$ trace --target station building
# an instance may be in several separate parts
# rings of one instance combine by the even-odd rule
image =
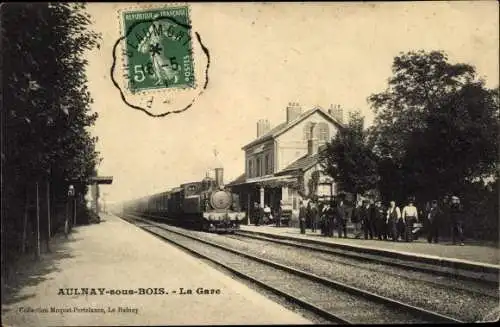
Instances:
[[[334,180],[323,173],[319,160],[319,152],[323,150],[326,143],[344,128],[342,109],[338,106],[325,110],[318,106],[304,112],[298,103],[289,103],[286,109],[286,121],[271,129],[268,119],[258,120],[256,138],[241,148],[245,153],[245,172],[233,181],[227,185],[234,192],[239,194],[241,205],[249,215],[250,208],[257,202],[260,206],[269,205],[273,210],[279,206],[282,200],[285,211],[291,212],[291,222],[297,221],[300,201],[313,195],[326,199],[336,195],[338,191]],[[253,223],[251,218],[248,223]]]

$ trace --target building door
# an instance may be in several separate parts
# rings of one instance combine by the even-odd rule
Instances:
[[[268,188],[266,189],[265,198],[265,204],[266,204],[271,207],[272,211],[275,212],[278,208],[279,207],[282,196],[281,188]]]

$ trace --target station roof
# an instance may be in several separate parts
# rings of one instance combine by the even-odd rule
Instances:
[[[229,183],[225,185],[227,186],[231,186],[233,185],[245,183],[246,179],[246,174],[244,173],[242,174],[232,181]]]
[[[319,153],[317,153],[313,155],[306,155],[300,158],[293,162],[278,173],[279,174],[286,172],[294,171],[296,170],[300,170],[304,171],[307,170],[319,162]]]
[[[275,138],[280,135],[284,133],[316,112],[320,112],[321,114],[341,128],[344,128],[344,125],[337,120],[332,116],[319,107],[315,107],[302,113],[295,119],[289,122],[284,122],[276,126],[269,131],[263,135],[259,137],[242,147],[243,151],[250,147],[261,143],[267,140]]]

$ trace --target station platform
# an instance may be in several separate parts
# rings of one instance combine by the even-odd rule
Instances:
[[[479,270],[497,273],[500,271],[500,250],[497,245],[466,241],[464,246],[454,245],[451,242],[429,243],[422,237],[410,243],[404,242],[400,242],[384,241],[376,239],[371,240],[359,239],[355,239],[353,234],[348,231],[347,238],[339,238],[336,230],[333,237],[324,237],[319,231],[313,232],[309,229],[306,230],[306,234],[300,234],[299,228],[285,227],[278,227],[271,225],[263,225],[259,226],[249,225],[241,225],[241,230],[244,231],[287,239],[300,239],[307,242],[328,244],[334,246],[351,250],[358,250],[362,252],[378,254],[389,256],[410,258],[416,261],[424,261],[442,264],[447,264],[451,266],[461,266],[470,269],[475,267]]]
[[[62,326],[187,325],[293,324],[312,324],[306,318],[281,306],[213,267],[127,222],[113,215],[102,215],[102,223],[76,227],[67,240],[62,236],[55,237],[51,244],[52,252],[43,255],[41,260],[20,267],[13,280],[9,282],[2,300],[2,326]],[[218,294],[198,294],[201,289],[208,290]],[[136,294],[122,294],[128,290],[136,291]]]

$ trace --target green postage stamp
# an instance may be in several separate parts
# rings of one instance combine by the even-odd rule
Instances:
[[[195,88],[195,80],[192,45],[191,29],[188,6],[178,6],[174,7],[170,7],[133,10],[121,12],[122,25],[124,29],[126,58],[127,62],[125,66],[128,88],[133,93],[150,90],[170,88]]]

